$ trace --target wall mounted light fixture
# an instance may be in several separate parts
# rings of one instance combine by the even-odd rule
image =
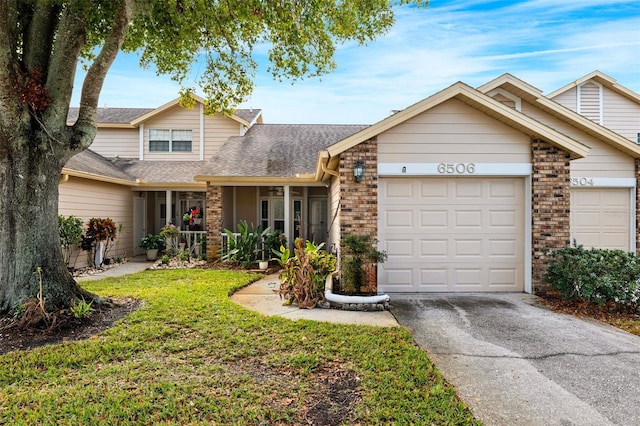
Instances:
[[[358,160],[354,168],[354,178],[357,183],[361,182],[364,177],[365,171],[364,163],[362,161]]]

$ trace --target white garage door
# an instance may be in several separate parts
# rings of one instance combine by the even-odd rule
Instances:
[[[388,252],[388,259],[381,267],[380,290],[391,292],[524,291],[524,208],[524,179],[517,178],[381,178],[379,188],[379,231],[382,248]]]
[[[571,188],[571,240],[588,248],[595,247],[600,248],[630,250],[630,188]]]

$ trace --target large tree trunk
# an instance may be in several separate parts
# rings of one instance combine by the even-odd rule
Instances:
[[[67,269],[63,260],[58,231],[58,183],[62,167],[61,160],[53,158],[53,150],[45,145],[55,143],[44,139],[42,132],[39,137],[30,135],[28,131],[20,132],[18,127],[11,135],[5,128],[0,133],[0,137],[11,139],[10,144],[5,142],[4,146],[10,147],[8,152],[3,152],[4,161],[0,162],[0,182],[1,186],[0,207],[0,312],[11,310],[27,299],[38,296],[42,281],[42,291],[47,309],[52,310],[67,307],[72,299],[82,297],[90,299],[95,297],[81,290]],[[34,139],[41,139],[36,144]]]

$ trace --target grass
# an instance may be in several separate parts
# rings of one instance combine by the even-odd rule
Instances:
[[[277,317],[266,317],[240,307],[229,300],[228,295],[257,277],[230,271],[200,270],[145,271],[132,276],[82,283],[88,290],[114,298],[134,297],[144,300],[144,306],[108,330],[88,340],[48,346],[25,352],[10,352],[0,357],[0,424],[265,424],[306,424],[317,416],[331,417],[333,412],[347,424],[479,424],[405,329],[349,326],[308,321],[292,321]],[[327,394],[341,396],[328,405]],[[340,404],[349,405],[347,413],[339,412]]]

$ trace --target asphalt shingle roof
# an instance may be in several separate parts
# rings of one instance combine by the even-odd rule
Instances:
[[[139,117],[153,111],[155,108],[98,108],[97,113],[97,122],[100,124],[127,124]],[[79,108],[75,107],[70,107],[66,122],[73,123],[78,119]]]
[[[81,172],[130,181],[136,180],[111,161],[91,150],[86,150],[74,156],[65,164],[65,168]]]
[[[203,161],[145,161],[125,159],[114,160],[114,164],[118,166],[124,172],[133,177],[149,183],[197,183],[192,179],[205,162]]]
[[[136,119],[155,110],[155,108],[114,108],[109,107],[105,108],[98,108],[97,113],[97,122],[100,124],[127,124]],[[261,114],[261,109],[240,109],[235,112],[236,116],[250,123]],[[79,112],[79,107],[70,107],[67,119],[67,123],[73,123],[77,120]]]
[[[250,128],[244,136],[229,138],[216,154],[201,168],[198,174],[215,177],[293,177],[299,174],[314,173],[319,152],[347,137],[352,135],[368,127],[364,125],[307,125],[285,124],[256,124]]]

